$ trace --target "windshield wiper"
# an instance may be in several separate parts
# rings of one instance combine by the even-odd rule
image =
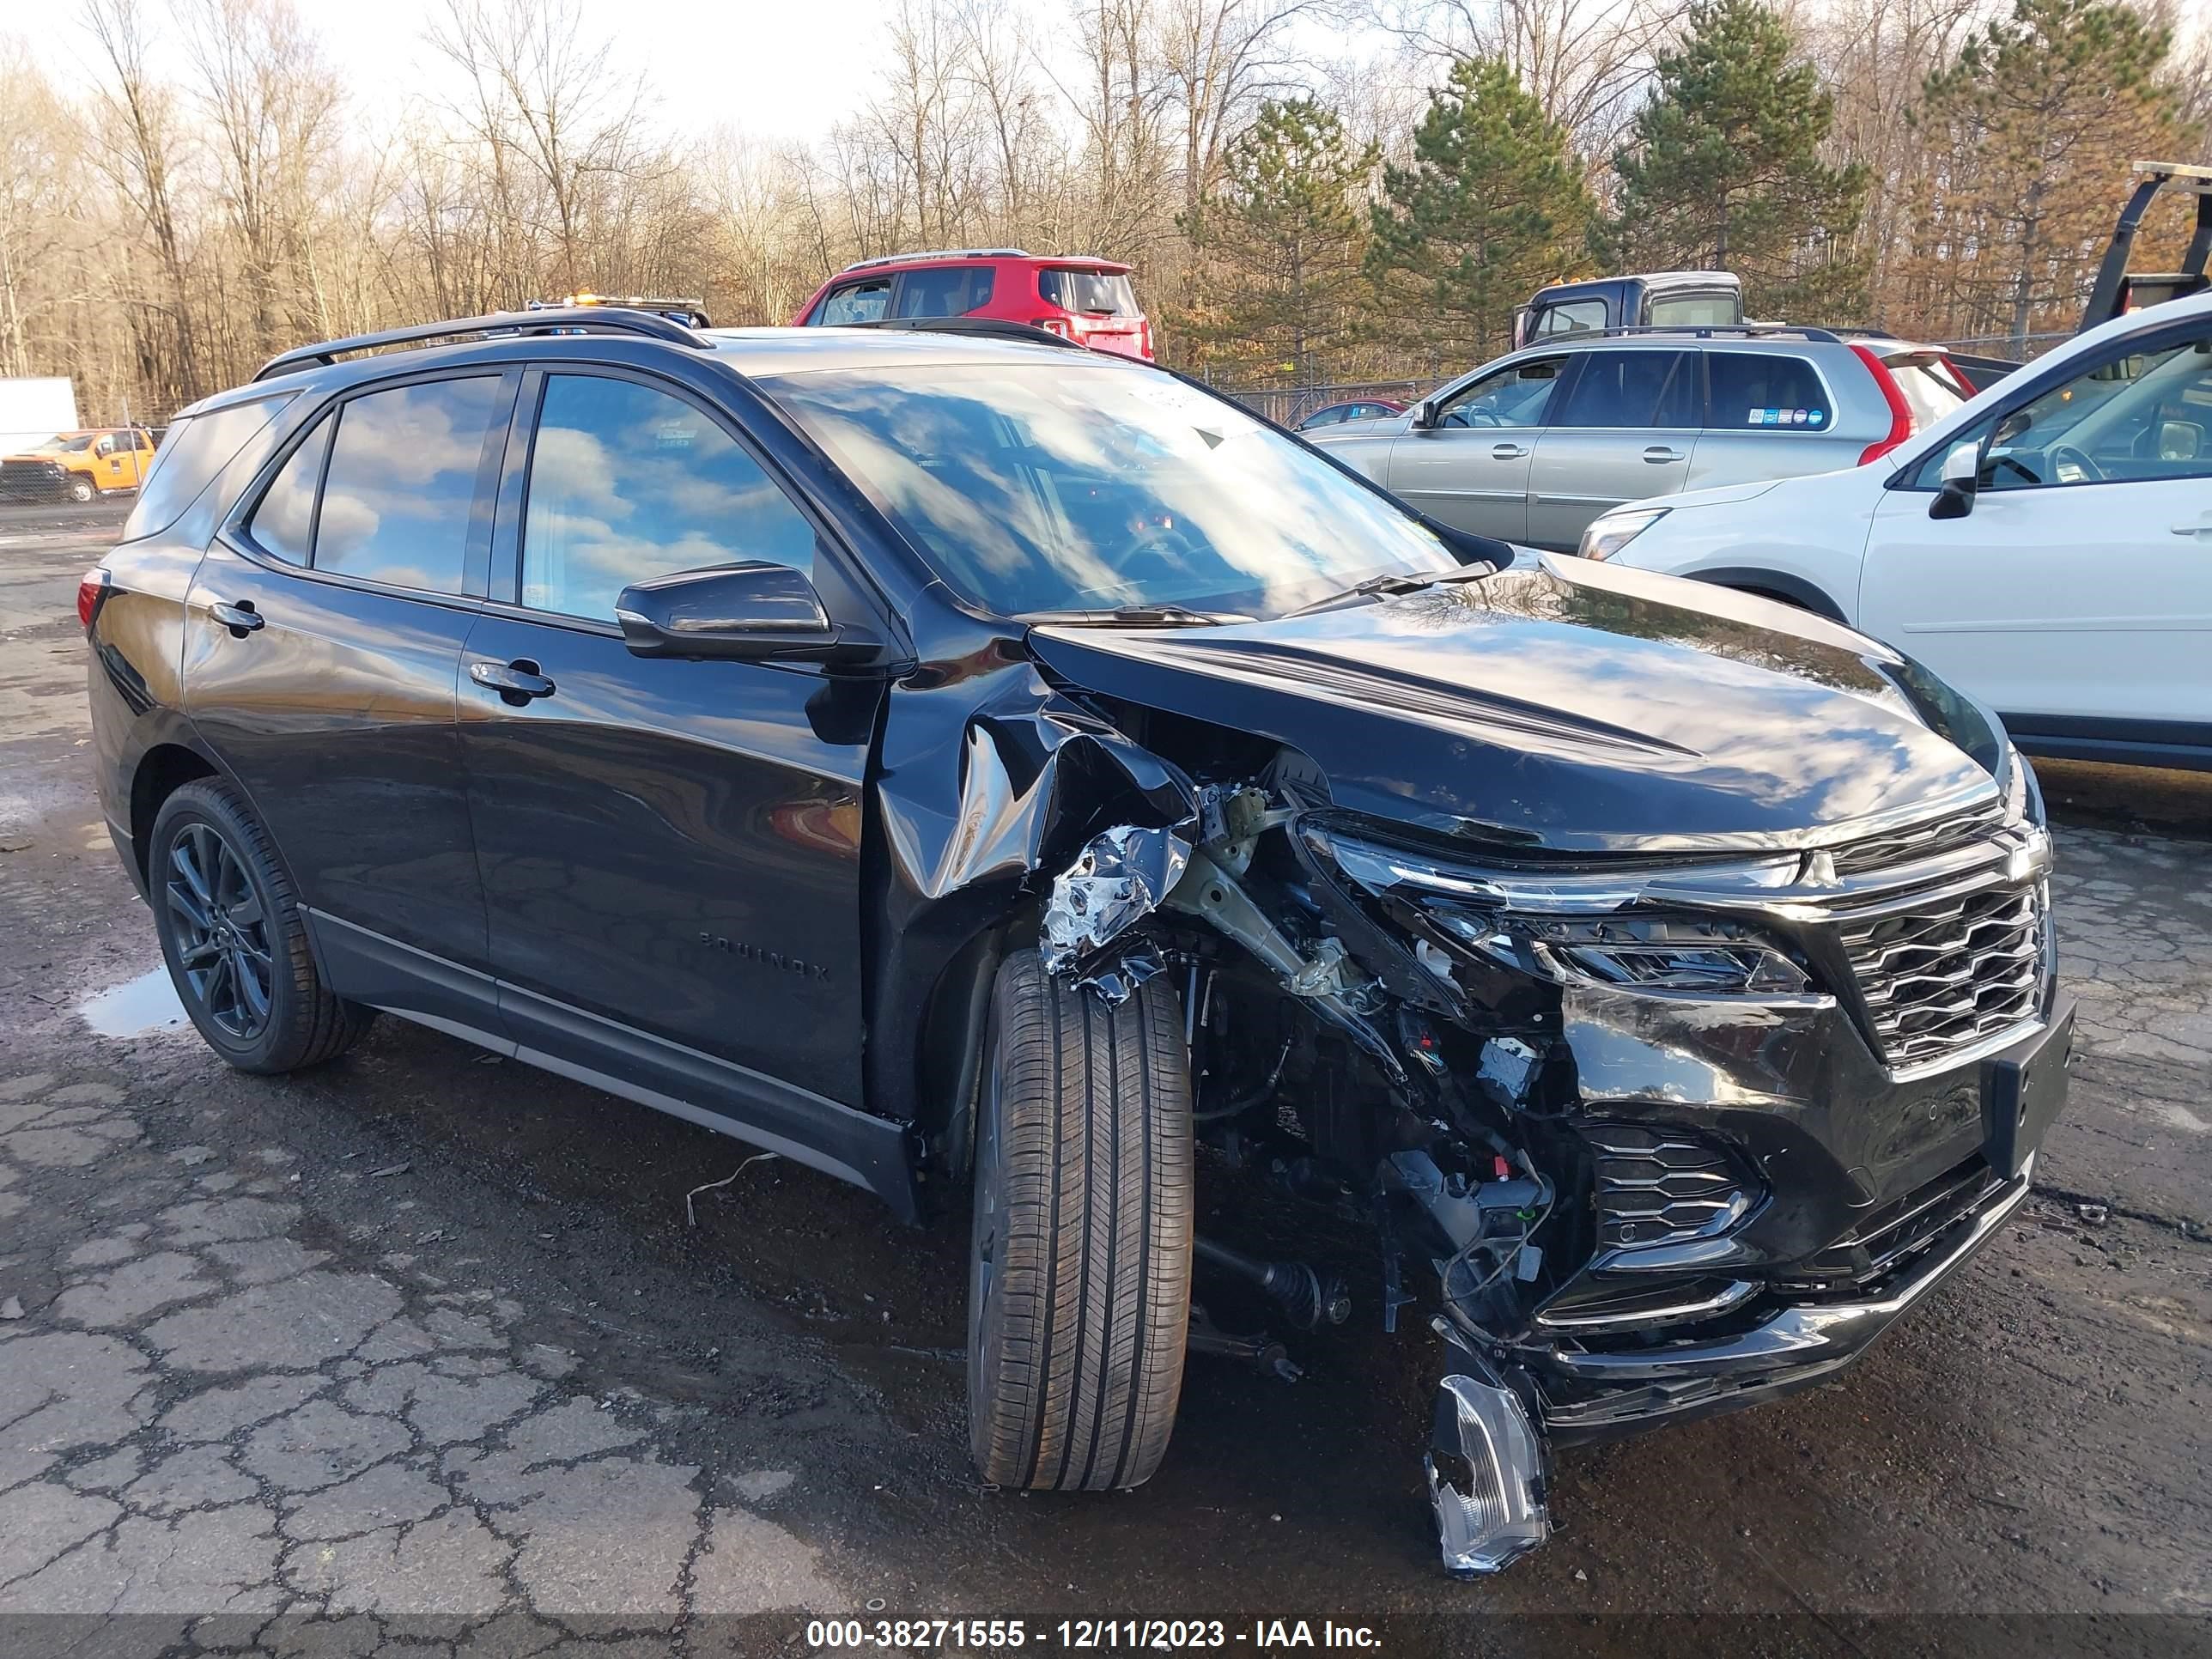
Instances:
[[[1417,575],[1402,573],[1385,573],[1364,580],[1345,589],[1285,613],[1285,619],[1307,615],[1377,596],[1395,596],[1418,592],[1443,582],[1467,580],[1495,573],[1493,568],[1486,565]]]
[[[1174,603],[1104,609],[1067,609],[1023,612],[1021,619],[1029,623],[1080,626],[1139,626],[1178,627],[1212,626],[1250,622],[1255,618],[1240,613],[1200,611]]]

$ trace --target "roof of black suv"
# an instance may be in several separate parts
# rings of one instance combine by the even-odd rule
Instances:
[[[998,319],[896,319],[882,324],[824,328],[769,326],[693,330],[659,315],[598,307],[586,310],[508,313],[412,326],[305,345],[273,356],[250,382],[210,395],[179,414],[179,418],[315,384],[347,383],[375,374],[440,367],[450,362],[487,362],[540,350],[550,338],[571,341],[586,335],[654,343],[686,349],[750,375],[888,365],[947,367],[1053,358],[1138,372],[1165,372],[1147,362],[1095,352],[1046,331]]]

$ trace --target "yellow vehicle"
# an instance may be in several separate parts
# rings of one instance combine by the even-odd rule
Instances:
[[[30,449],[0,459],[0,501],[15,501],[64,499],[85,503],[109,492],[137,489],[155,454],[155,435],[143,427],[61,432]]]

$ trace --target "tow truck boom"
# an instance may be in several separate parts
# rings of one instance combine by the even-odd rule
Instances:
[[[2161,161],[2136,161],[2132,167],[2139,180],[2121,213],[2079,325],[2083,331],[2132,309],[2201,292],[2207,287],[2207,255],[2212,252],[2212,167]],[[2197,197],[2195,227],[2179,272],[2130,275],[2127,263],[2145,213],[2156,193],[2169,185]]]

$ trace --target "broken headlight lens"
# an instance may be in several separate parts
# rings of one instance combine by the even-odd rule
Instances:
[[[1426,912],[1443,930],[1493,961],[1555,981],[1635,990],[1720,996],[1792,996],[1812,991],[1812,980],[1802,966],[1777,945],[1720,923],[1694,920],[1553,917],[1497,915],[1447,906],[1431,906]]]
[[[1491,868],[1456,862],[1327,825],[1309,824],[1304,832],[1310,845],[1370,894],[1402,896],[1450,939],[1504,966],[1553,982],[1693,995],[1783,998],[1817,993],[1808,972],[1782,945],[1742,924],[1718,918],[1652,914],[1664,900],[1647,890],[1672,871],[1626,866],[1605,869]],[[1783,853],[1700,867],[1692,872],[1730,894],[1752,895],[1790,884],[1798,872],[1800,855]]]

